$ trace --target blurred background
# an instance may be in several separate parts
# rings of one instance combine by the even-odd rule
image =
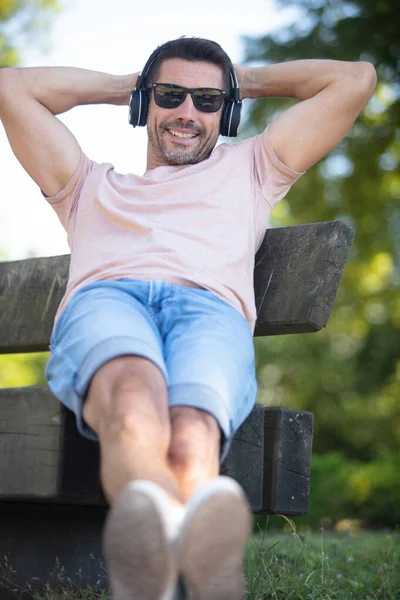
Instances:
[[[274,211],[271,227],[340,219],[357,229],[354,245],[327,328],[316,334],[255,339],[260,403],[310,410],[316,415],[309,516],[296,519],[298,526],[339,527],[348,522],[365,527],[394,527],[400,523],[400,274],[399,265],[400,243],[400,11],[391,0],[296,0],[245,0],[232,0],[228,5],[205,0],[199,6],[179,0],[138,4],[124,0],[63,0],[0,0],[0,66],[74,66],[122,75],[140,70],[156,45],[182,35],[206,37],[218,41],[236,63],[256,65],[306,58],[371,61],[379,72],[376,93],[344,141],[326,158],[307,172]],[[4,131],[0,126],[0,261],[69,253],[66,234],[50,206],[13,156]],[[61,117],[77,138],[86,154],[97,162],[112,162],[118,172],[145,172],[146,130],[132,130],[127,123],[127,107],[92,106],[76,108]],[[0,356],[0,388],[46,383],[43,373],[48,353]],[[246,100],[239,140],[255,134],[294,101],[285,99]]]

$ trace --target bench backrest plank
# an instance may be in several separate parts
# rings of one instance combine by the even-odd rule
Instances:
[[[255,258],[254,283],[257,312],[257,320],[254,336],[260,336],[317,331],[326,325],[336,294],[354,236],[354,229],[339,221],[273,229],[269,229]],[[0,263],[0,353],[47,351],[55,314],[67,285],[70,255],[58,256]]]
[[[326,326],[334,302],[344,269],[356,232],[342,221],[319,223],[272,229],[268,230],[264,240],[256,256],[254,275],[254,283],[257,313],[255,336],[263,336],[315,332]]]

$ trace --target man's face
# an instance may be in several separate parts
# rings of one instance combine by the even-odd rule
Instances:
[[[217,112],[211,113],[202,112],[196,109],[189,93],[181,105],[172,109],[160,108],[154,101],[153,92],[149,90],[150,98],[149,112],[147,122],[148,138],[147,169],[165,165],[174,165],[195,164],[209,157],[218,140],[221,116],[223,105]],[[221,68],[211,63],[186,61],[182,59],[168,59],[162,62],[158,75],[153,83],[168,83],[180,85],[188,88],[209,87],[223,89],[223,76]]]

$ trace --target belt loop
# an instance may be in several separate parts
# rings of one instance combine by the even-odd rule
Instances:
[[[153,281],[154,280],[150,280],[149,283],[149,292],[148,301],[148,305],[152,305],[154,296]]]

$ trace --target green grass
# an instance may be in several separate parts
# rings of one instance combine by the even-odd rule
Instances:
[[[315,533],[273,533],[265,531],[253,536],[248,545],[244,562],[247,585],[246,600],[391,600],[400,599],[400,533],[359,532],[352,535],[323,532]],[[82,585],[74,586],[59,565],[57,575],[59,591],[54,591],[49,587],[42,593],[32,592],[31,598],[35,600],[110,600],[110,594]],[[0,582],[4,581],[4,575],[10,567],[2,565],[0,569]]]
[[[245,569],[248,585],[247,600],[377,600],[389,600],[400,599],[400,536],[396,533],[387,534],[368,532],[361,532],[353,535],[343,534],[332,534],[321,531],[321,533],[289,534],[273,534],[261,533],[253,537],[248,547],[245,559]]]

